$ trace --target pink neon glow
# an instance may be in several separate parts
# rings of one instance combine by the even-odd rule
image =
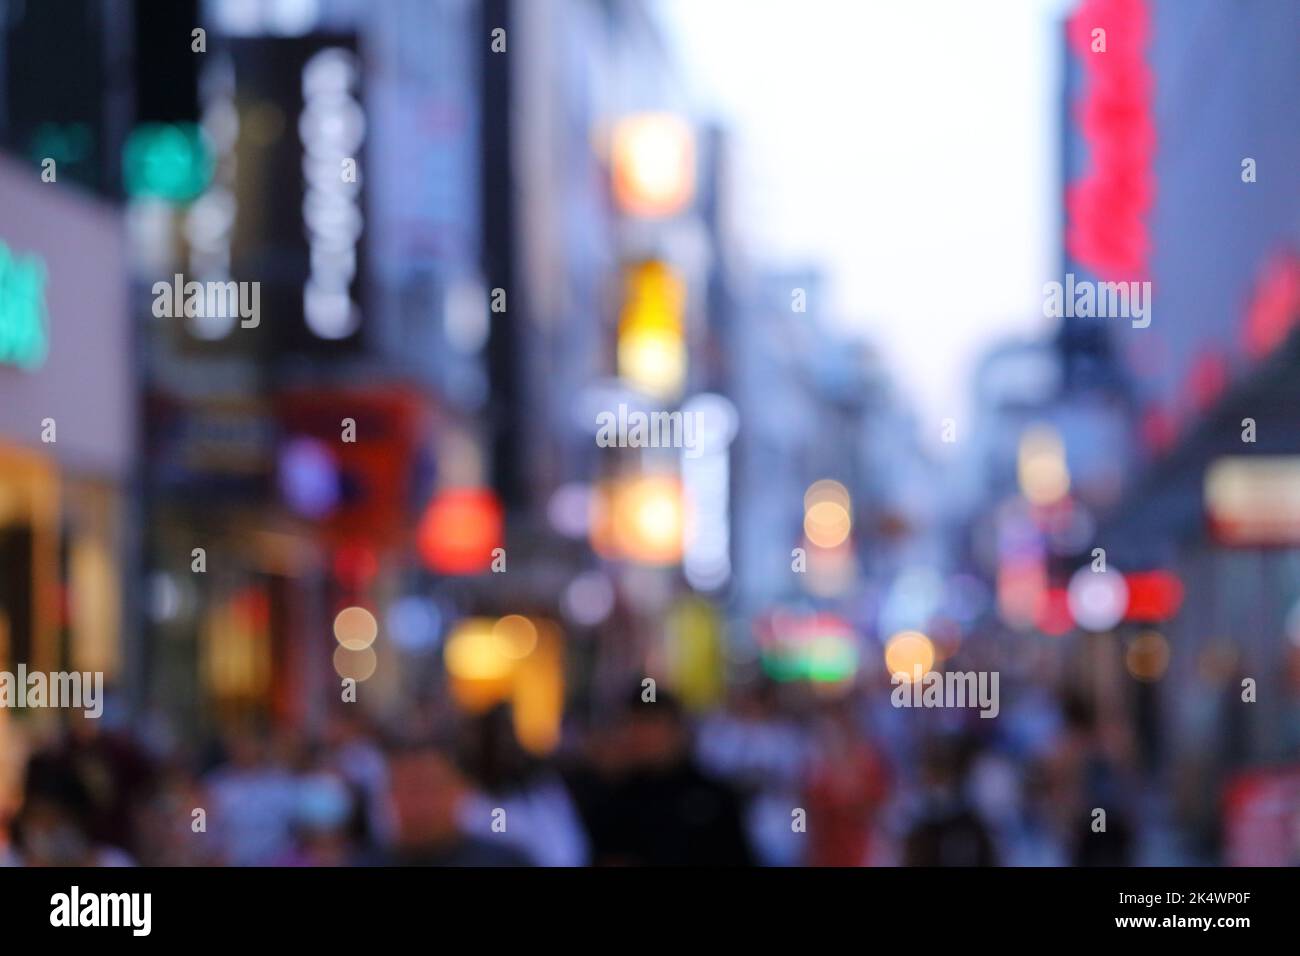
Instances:
[[[1135,279],[1148,275],[1149,237],[1144,219],[1154,200],[1154,182],[1150,167],[1156,136],[1151,114],[1153,78],[1144,58],[1149,18],[1145,0],[1085,0],[1068,22],[1068,36],[1085,72],[1085,94],[1075,113],[1090,150],[1089,171],[1067,190],[1067,250],[1078,261],[1108,279]],[[1094,52],[1094,30],[1104,30],[1105,52]]]

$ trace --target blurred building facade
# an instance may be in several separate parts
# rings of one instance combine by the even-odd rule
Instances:
[[[687,484],[703,482],[726,503],[726,445],[688,476],[686,449],[598,448],[594,413],[607,405],[679,413],[690,397],[723,388],[730,368],[722,347],[729,305],[721,215],[726,137],[694,127],[659,27],[643,3],[391,2],[141,2],[122,5],[120,22],[90,3],[68,27],[42,12],[5,4],[5,90],[14,90],[41,49],[65,66],[52,107],[7,97],[0,137],[33,164],[52,153],[63,174],[121,204],[125,233],[128,329],[111,353],[132,383],[121,412],[140,420],[142,457],[117,512],[139,521],[138,560],[121,580],[132,642],[130,695],[135,706],[169,715],[183,732],[246,719],[310,727],[321,719],[341,677],[360,677],[369,704],[428,696],[444,677],[440,644],[461,620],[519,611],[568,622],[609,673],[646,669],[675,639],[662,616],[692,590],[682,577]],[[615,516],[634,531],[630,551],[602,552],[592,513],[605,489],[636,485]],[[191,285],[256,293],[260,314],[210,313],[189,300]],[[637,313],[635,282],[658,274],[671,306],[672,313]],[[360,607],[377,624],[365,641],[337,643],[336,615]],[[665,182],[654,138],[666,132],[684,151]],[[666,507],[672,517],[663,529],[639,527],[646,510]],[[716,648],[698,685],[717,688],[722,677]],[[730,562],[730,541],[712,542],[713,575]],[[665,368],[676,380],[655,391]]]
[[[102,671],[113,686],[127,675],[123,596],[136,568],[129,524],[137,442],[133,338],[121,276],[124,270],[122,216],[116,208],[83,190],[42,181],[40,168],[3,158],[0,167],[0,349],[0,548],[4,569],[0,591],[0,670],[13,673],[19,663],[40,671]]]
[[[1292,510],[1277,497],[1278,483],[1293,482],[1300,430],[1292,381],[1299,353],[1294,332],[1300,313],[1300,166],[1300,129],[1280,119],[1300,92],[1294,13],[1272,4],[1154,3],[1081,5],[1072,22],[1075,43],[1069,84],[1073,121],[1067,133],[1067,178],[1074,182],[1114,159],[1106,147],[1106,116],[1088,113],[1088,97],[1100,97],[1107,77],[1087,74],[1082,33],[1108,15],[1140,41],[1142,77],[1129,85],[1143,128],[1137,172],[1134,200],[1146,205],[1140,230],[1119,240],[1136,242],[1145,266],[1131,275],[1096,268],[1096,257],[1072,245],[1065,270],[1111,278],[1151,280],[1152,316],[1147,329],[1116,319],[1068,319],[1063,334],[1067,373],[1079,397],[1088,386],[1076,372],[1087,362],[1094,384],[1111,382],[1107,415],[1130,423],[1127,439],[1094,442],[1108,457],[1131,463],[1108,484],[1123,495],[1108,507],[1097,541],[1123,571],[1169,570],[1185,588],[1186,602],[1175,619],[1155,625],[1169,660],[1128,698],[1146,759],[1177,781],[1177,813],[1200,834],[1204,853],[1222,828],[1232,858],[1230,830],[1263,807],[1240,807],[1224,818],[1224,783],[1243,766],[1293,765],[1298,746],[1295,616],[1300,587]],[[1129,653],[1144,631],[1130,624],[1120,636]],[[1246,680],[1258,684],[1258,697],[1244,705]]]

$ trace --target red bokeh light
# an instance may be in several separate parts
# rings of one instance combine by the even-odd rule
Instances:
[[[1255,287],[1247,313],[1244,332],[1246,351],[1254,359],[1263,358],[1281,344],[1300,319],[1300,256],[1287,252],[1275,256],[1268,261]]]
[[[485,571],[490,567],[494,549],[502,547],[504,518],[502,506],[494,493],[488,489],[470,488],[445,490],[434,495],[424,514],[417,533],[417,545],[421,558],[430,569],[443,574],[456,575],[473,574]]]
[[[1049,588],[1046,593],[1036,617],[1035,624],[1038,629],[1049,636],[1060,637],[1070,632],[1074,626],[1074,621],[1069,608],[1068,591],[1064,588]]]
[[[1167,570],[1126,574],[1125,579],[1129,592],[1129,600],[1125,615],[1127,621],[1162,621],[1173,617],[1182,605],[1184,594],[1183,585],[1177,576]]]

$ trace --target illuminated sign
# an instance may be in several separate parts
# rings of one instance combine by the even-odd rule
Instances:
[[[686,378],[688,359],[684,336],[685,282],[667,263],[649,260],[632,267],[627,274],[625,299],[620,317],[617,336],[617,356],[619,376],[644,394],[667,400],[680,395]]]
[[[15,257],[4,244],[0,242],[0,362],[33,369],[42,364],[48,352],[48,319],[45,292],[46,268],[42,260],[34,256]]]
[[[1244,337],[1247,352],[1253,359],[1261,359],[1270,353],[1287,338],[1300,318],[1300,254],[1288,249],[1275,253],[1266,263],[1255,284],[1245,320]]]
[[[1151,107],[1153,80],[1143,52],[1148,36],[1149,14],[1145,0],[1084,0],[1069,21],[1069,36],[1086,76],[1086,92],[1077,116],[1090,151],[1089,173],[1069,186],[1067,201],[1068,220],[1067,249],[1076,260],[1108,278],[1130,278],[1146,275],[1149,240],[1144,218],[1152,203],[1155,188],[1150,168],[1156,139]]]
[[[1215,460],[1206,471],[1204,486],[1205,508],[1212,536],[1220,543],[1231,546],[1293,546],[1300,542],[1300,456],[1226,456]]]
[[[1174,574],[1168,571],[1157,570],[1130,574],[1125,576],[1129,597],[1124,620],[1137,621],[1162,621],[1173,617],[1182,606],[1185,590],[1181,580]]]
[[[611,156],[614,195],[619,208],[631,215],[654,218],[675,215],[687,207],[694,193],[695,155],[693,135],[688,123],[672,114],[651,113],[624,117],[617,122],[612,133]]]
[[[249,276],[261,280],[262,312],[279,320],[262,324],[263,337],[240,335],[251,346],[262,342],[273,357],[293,355],[344,356],[366,348],[362,333],[366,295],[366,183],[363,156],[368,125],[364,90],[365,70],[353,35],[313,34],[299,37],[235,37],[229,43],[234,69],[233,95],[241,130],[263,129],[257,148],[244,149],[244,134],[239,136],[237,192],[231,155],[231,178],[221,184],[238,207],[229,243],[229,262],[222,262],[216,243],[208,256],[218,275],[196,274],[197,279]],[[214,229],[226,221],[227,198],[211,208]],[[215,101],[209,106],[219,117],[221,106]],[[266,116],[277,116],[281,121],[266,125]]]
[[[302,71],[304,106],[299,125],[304,154],[302,166],[307,185],[301,211],[310,248],[310,274],[304,288],[304,315],[307,326],[318,336],[328,339],[344,338],[358,330],[361,314],[350,293],[357,273],[357,248],[363,228],[358,177],[354,169],[365,132],[365,112],[354,94],[361,75],[355,54],[348,50],[332,46],[315,54]]]
[[[502,506],[494,492],[485,488],[461,488],[444,490],[436,493],[427,506],[417,532],[417,544],[421,558],[430,569],[444,575],[468,575],[487,571],[493,564],[503,543],[504,531],[504,514]]]
[[[857,635],[847,621],[829,612],[800,615],[779,611],[760,620],[755,627],[763,669],[772,679],[783,682],[804,680],[822,684],[845,683],[857,673],[859,662]]]
[[[188,202],[198,197],[205,189],[211,180],[215,160],[199,127],[194,123],[172,124],[150,123],[135,127],[126,141],[123,156],[123,172],[127,194],[133,197],[153,196],[174,202]]]

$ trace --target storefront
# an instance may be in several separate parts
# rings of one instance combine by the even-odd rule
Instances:
[[[131,362],[132,342],[126,302],[122,218],[114,208],[63,185],[42,182],[39,169],[0,158],[0,418],[0,669],[11,669],[20,662],[35,670],[101,671],[110,687],[123,679],[124,494],[135,445]]]

